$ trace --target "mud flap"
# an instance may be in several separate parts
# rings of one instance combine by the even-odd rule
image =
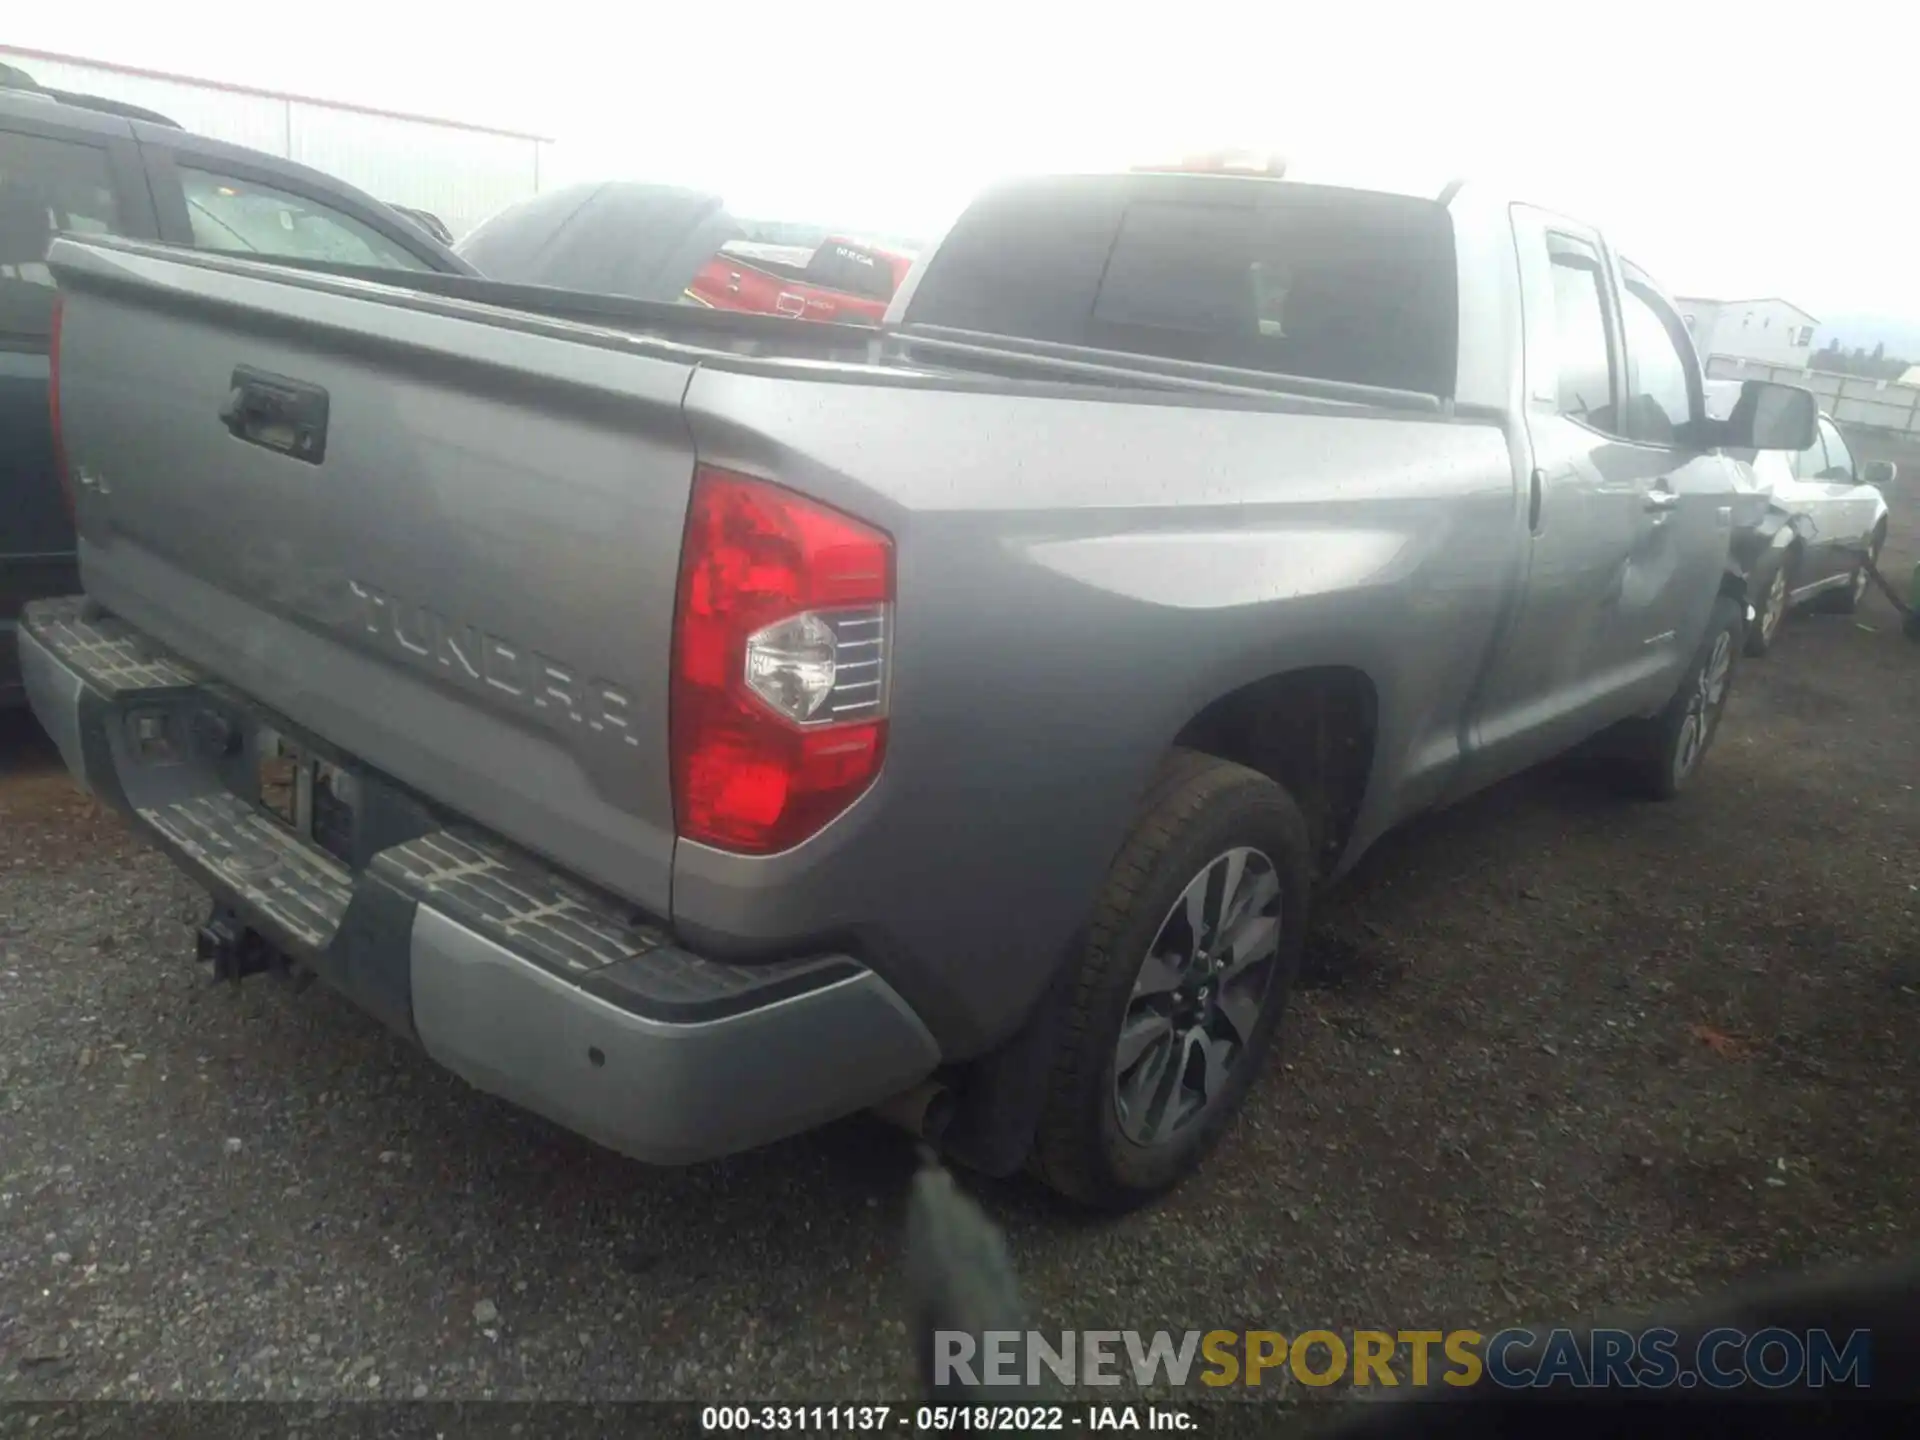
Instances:
[[[1058,1046],[1058,1028],[1077,969],[1071,961],[1086,945],[1085,931],[1076,933],[1053,980],[1025,1024],[1003,1045],[967,1066],[957,1087],[956,1102],[938,1138],[939,1150],[964,1166],[995,1178],[1016,1172],[1028,1159],[1045,1096],[1048,1077]]]

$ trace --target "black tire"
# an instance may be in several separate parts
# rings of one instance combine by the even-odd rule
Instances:
[[[1624,778],[1633,792],[1655,800],[1668,800],[1679,794],[1693,778],[1716,736],[1743,643],[1744,604],[1724,592],[1714,602],[1706,632],[1671,701],[1656,717],[1638,723],[1629,733],[1624,762]],[[1710,664],[1721,671],[1716,695],[1706,679]],[[1689,717],[1697,722],[1699,729],[1689,736]],[[1719,653],[1722,639],[1727,642],[1724,657]]]
[[[1823,598],[1823,608],[1832,613],[1854,614],[1864,602],[1872,584],[1866,565],[1858,565],[1850,572],[1847,585],[1829,592]],[[1873,531],[1868,542],[1868,554],[1876,565],[1886,537],[1886,526],[1883,520]]]
[[[1790,592],[1794,586],[1799,548],[1794,544],[1773,561],[1754,603],[1755,615],[1753,621],[1746,626],[1744,652],[1748,657],[1758,658],[1767,654],[1790,613]]]
[[[1275,782],[1250,769],[1195,752],[1176,751],[1161,771],[1107,876],[1071,986],[1035,1142],[1031,1168],[1048,1186],[1081,1203],[1108,1210],[1128,1209],[1164,1192],[1194,1170],[1224,1132],[1265,1060],[1297,970],[1305,933],[1312,859],[1307,826],[1294,800]],[[1277,907],[1277,947],[1246,1038],[1216,1080],[1205,1048],[1194,1058],[1176,1020],[1169,1018],[1164,1055],[1167,1099],[1157,1113],[1188,1109],[1188,1073],[1204,1080],[1205,1099],[1166,1136],[1145,1144],[1127,1129],[1146,1126],[1146,1115],[1123,1121],[1117,1071],[1122,1025],[1139,1018],[1149,950],[1174,925],[1188,888],[1237,855],[1244,857],[1235,875],[1254,873],[1259,858],[1268,861],[1278,890],[1261,912]],[[1224,1018],[1231,962],[1216,986],[1209,980],[1192,1003],[1203,1006],[1217,992],[1217,1013]],[[1222,965],[1217,947],[1211,961],[1197,936],[1186,976]],[[1237,1010],[1244,1021],[1253,1002],[1239,989]],[[1215,947],[1219,932],[1237,930],[1224,917],[1205,947]]]

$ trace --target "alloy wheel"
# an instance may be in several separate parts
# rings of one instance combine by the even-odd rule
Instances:
[[[1675,781],[1682,780],[1692,772],[1706,748],[1714,723],[1728,693],[1732,664],[1732,633],[1723,629],[1716,635],[1707,661],[1701,668],[1687,700],[1687,705],[1676,742],[1674,765]]]
[[[1783,562],[1775,571],[1765,596],[1761,619],[1761,633],[1764,640],[1770,642],[1778,630],[1786,610],[1788,590],[1786,570]]]
[[[1870,541],[1866,562],[1857,568],[1852,580],[1853,598],[1855,605],[1864,599],[1871,583],[1871,567],[1877,564],[1878,556],[1881,545],[1881,537],[1877,536]]]
[[[1137,975],[1114,1054],[1114,1104],[1120,1128],[1125,1137],[1143,1146],[1164,1143],[1208,1112],[1226,1091],[1229,1077],[1248,1053],[1277,970],[1281,939],[1282,886],[1272,860],[1258,848],[1236,847],[1210,860],[1189,882],[1164,917]]]

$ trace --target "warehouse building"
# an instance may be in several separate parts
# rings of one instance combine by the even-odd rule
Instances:
[[[1677,297],[1676,303],[1702,359],[1718,356],[1789,368],[1807,369],[1817,318],[1785,300],[1775,297],[1751,299],[1719,300],[1697,297]]]
[[[0,61],[28,72],[40,85],[104,97],[159,112],[189,130],[309,165],[345,181],[390,204],[426,210],[441,219],[456,239],[494,212],[539,192],[544,164],[551,168],[551,140],[545,137],[194,78],[0,44]]]

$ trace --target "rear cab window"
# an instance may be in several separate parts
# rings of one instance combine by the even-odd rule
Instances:
[[[910,322],[1294,376],[1451,395],[1455,377],[1458,303],[1451,220],[1442,205],[1422,198],[1239,177],[1169,176],[1088,176],[1005,187],[980,199],[962,216],[927,266],[904,316]]]

